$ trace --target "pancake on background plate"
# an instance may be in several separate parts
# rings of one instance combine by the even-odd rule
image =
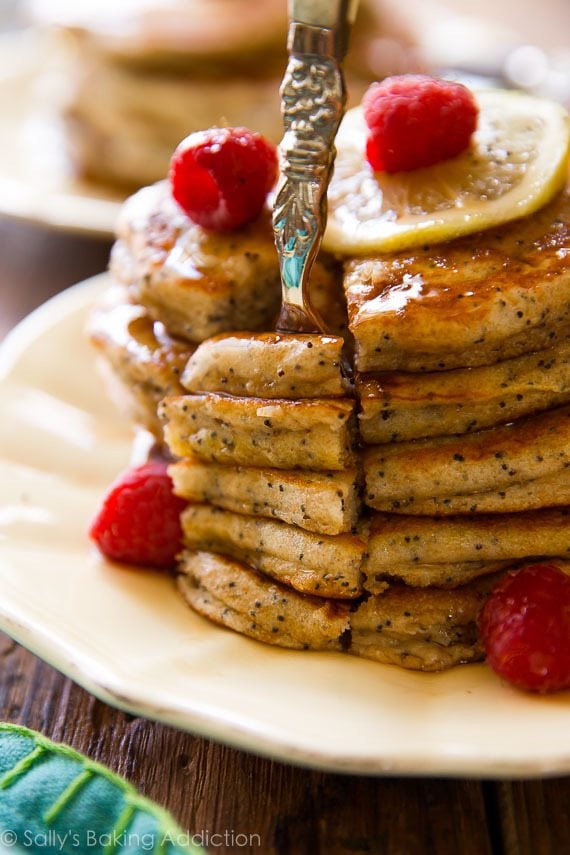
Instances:
[[[131,190],[164,178],[173,148],[189,133],[216,125],[249,127],[278,142],[283,133],[278,90],[286,64],[287,0],[79,0],[28,0],[35,20],[58,31],[57,45],[69,68],[65,83],[67,90],[62,107],[69,152],[80,176]],[[353,36],[353,50],[347,66],[349,91],[355,103],[370,81],[381,75],[411,70],[418,67],[417,55],[402,26],[391,36],[389,19],[376,2],[362,2]]]

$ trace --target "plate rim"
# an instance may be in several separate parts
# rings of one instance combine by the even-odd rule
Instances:
[[[434,763],[434,755],[426,754],[403,758],[397,754],[381,757],[375,756],[365,761],[361,756],[348,754],[332,755],[297,747],[291,743],[260,734],[253,727],[226,721],[219,712],[196,711],[182,713],[171,707],[157,707],[132,692],[124,693],[109,680],[101,681],[89,673],[89,669],[70,657],[65,646],[47,640],[0,607],[0,629],[33,654],[101,701],[112,707],[153,722],[157,722],[230,747],[280,762],[331,773],[371,776],[435,777],[507,780],[556,777],[570,772],[570,753],[555,760],[500,761],[494,756],[479,755],[476,759],[451,754]]]
[[[369,775],[430,776],[511,779],[542,778],[570,773],[570,749],[563,755],[517,760],[498,758],[496,753],[470,756],[456,752],[436,755],[414,749],[413,755],[393,753],[376,754],[368,758],[348,752],[331,753],[293,745],[294,740],[278,739],[273,735],[256,731],[254,724],[230,719],[218,708],[207,708],[199,702],[192,711],[179,709],[167,702],[162,706],[151,703],[132,687],[123,690],[104,665],[97,669],[84,652],[73,655],[66,640],[56,637],[53,632],[37,627],[13,606],[7,606],[0,598],[0,628],[20,644],[102,701],[113,707],[259,755],[282,762],[329,772]],[[91,301],[110,280],[109,273],[102,273],[81,282],[61,292],[38,307],[11,330],[0,345],[0,400],[5,381],[18,359],[32,343],[62,317],[62,307],[71,315]]]

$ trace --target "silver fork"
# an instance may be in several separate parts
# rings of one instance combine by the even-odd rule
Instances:
[[[282,287],[282,307],[277,326],[279,331],[300,332],[325,332],[325,323],[312,305],[309,284],[310,271],[321,244],[327,217],[326,196],[336,154],[334,140],[345,109],[346,93],[342,63],[347,50],[350,32],[357,10],[358,0],[290,0],[288,44],[289,60],[281,88],[281,104],[285,132],[280,145],[281,177],[274,204],[273,223],[276,247],[279,255]]]

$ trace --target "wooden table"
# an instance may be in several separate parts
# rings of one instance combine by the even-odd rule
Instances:
[[[126,776],[146,795],[167,807],[185,829],[230,839],[238,834],[253,835],[254,847],[222,845],[209,850],[218,853],[291,853],[295,855],[423,855],[429,853],[456,855],[562,855],[570,850],[570,779],[518,782],[368,778],[307,771],[257,757],[120,712],[97,700],[9,639],[0,634],[0,718],[34,727],[57,741],[64,741]],[[30,310],[71,283],[104,269],[110,245],[0,220],[0,337]]]

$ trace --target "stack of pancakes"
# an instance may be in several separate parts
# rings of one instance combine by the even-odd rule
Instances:
[[[125,206],[112,259],[112,274],[122,289],[119,303],[97,310],[92,335],[123,394],[130,416],[164,438],[176,461],[170,468],[177,493],[190,501],[183,517],[185,544],[178,566],[180,591],[195,610],[218,623],[268,643],[303,649],[335,649],[410,668],[436,670],[482,657],[476,623],[483,601],[506,568],[532,558],[563,559],[570,551],[569,480],[570,351],[567,344],[570,241],[570,199],[566,193],[528,219],[446,244],[344,262],[344,268],[323,256],[312,276],[315,302],[328,321],[331,335],[279,335],[270,332],[279,306],[279,273],[268,216],[240,233],[210,236],[184,216],[163,184],[139,192]],[[342,373],[343,355],[354,349],[355,384]]]
[[[187,134],[213,125],[246,126],[278,142],[283,132],[278,92],[286,63],[287,0],[119,0],[28,0],[36,20],[57,30],[57,50],[64,73],[60,98],[68,148],[77,172],[87,178],[131,190],[164,177],[174,148]],[[369,83],[383,74],[412,70],[417,65],[416,52],[402,28],[397,26],[393,37],[385,39],[392,27],[374,1],[361,4],[348,68],[351,96],[357,101]]]
[[[376,581],[376,571],[382,571],[383,545],[376,530],[375,516],[361,511],[359,496],[360,464],[355,419],[356,403],[341,372],[343,339],[338,336],[253,334],[222,335],[201,345],[189,361],[181,381],[190,394],[165,398],[160,407],[168,447],[181,460],[170,467],[177,494],[191,502],[183,515],[185,549],[180,558],[179,588],[192,607],[212,620],[268,643],[302,649],[336,649],[416,668],[437,669],[472,658],[479,653],[474,617],[492,583],[486,580],[458,593],[432,588],[422,589]]]
[[[188,363],[182,382],[193,394],[166,398],[159,409],[166,423],[166,440],[172,452],[183,460],[170,468],[177,493],[192,501],[182,518],[186,544],[190,550],[203,550],[230,557],[279,582],[285,597],[287,589],[333,600],[353,599],[362,593],[360,571],[367,540],[356,530],[359,509],[354,444],[354,401],[346,396],[348,389],[340,370],[342,337],[235,334],[218,338],[201,345]],[[244,594],[239,584],[226,597],[202,581],[201,555],[190,551],[182,557],[183,591],[191,603],[204,604],[206,592],[210,608],[202,607],[212,618],[249,618],[243,630],[254,636],[271,632],[278,644],[280,632],[296,646],[311,646],[311,640],[289,627],[287,608],[269,627],[263,610],[259,615],[253,602],[243,611]],[[339,645],[340,637],[336,621],[322,637],[327,646]],[[232,564],[232,578],[240,574],[239,564]],[[244,578],[256,579],[250,570]]]
[[[529,218],[463,239],[373,259],[352,260],[346,267],[345,282],[351,329],[356,341],[357,391],[361,404],[360,427],[367,448],[364,454],[365,502],[379,513],[372,522],[378,585],[395,577],[410,585],[456,585],[494,571],[511,562],[528,557],[565,556],[570,552],[570,360],[570,195],[564,193]]]
[[[68,145],[76,170],[84,177],[132,189],[164,177],[172,151],[188,133],[216,124],[245,125],[277,139],[281,133],[281,120],[277,93],[285,61],[286,4],[281,0],[266,0],[253,4],[245,0],[209,0],[189,3],[185,0],[88,0],[79,3],[69,0],[34,0],[33,8],[38,21],[58,27],[58,47],[67,67],[67,77],[62,106]]]

